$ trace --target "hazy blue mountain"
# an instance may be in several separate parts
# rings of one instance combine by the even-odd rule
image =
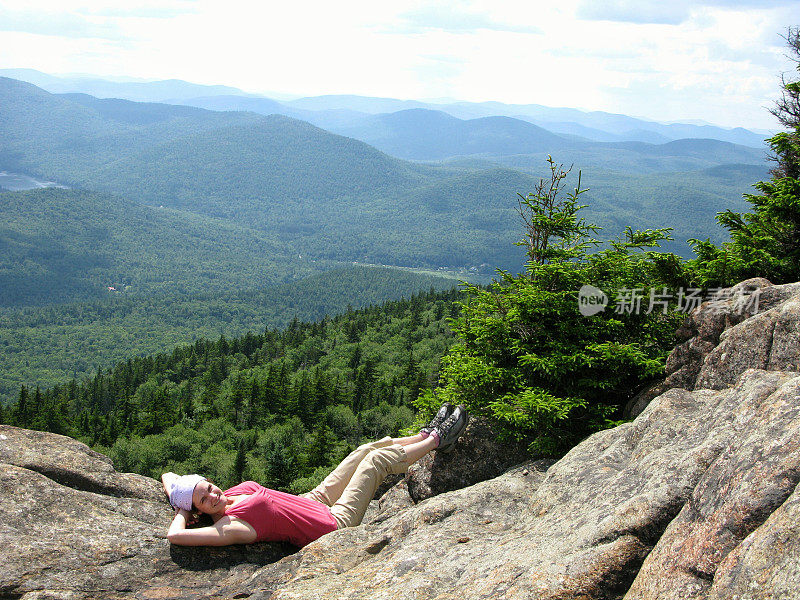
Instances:
[[[330,95],[302,98],[281,102],[226,86],[207,86],[177,80],[155,81],[125,81],[123,77],[113,81],[85,76],[57,77],[29,69],[0,69],[0,75],[27,81],[54,93],[80,92],[99,97],[113,97],[138,101],[183,103],[215,110],[249,110],[263,114],[277,113],[302,119],[324,128],[331,124],[327,120],[330,115],[310,116],[315,112],[346,111],[353,113],[378,114],[418,108],[442,111],[461,119],[472,119],[490,116],[504,116],[526,120],[558,134],[577,135],[595,141],[639,141],[655,143],[684,138],[707,138],[760,148],[766,135],[741,128],[724,128],[702,123],[664,123],[601,111],[583,111],[578,109],[550,107],[534,104],[508,104],[497,102],[476,103],[455,101],[432,102],[346,95]],[[251,97],[260,101],[248,105],[241,102],[241,97]],[[214,96],[227,97],[211,101]]]
[[[727,181],[740,180],[745,180],[755,182],[768,179],[768,167],[766,164],[762,165],[738,164],[726,164],[706,169],[701,172],[707,176],[722,179]]]
[[[295,116],[297,111],[293,111],[280,102],[267,98],[236,95],[229,95],[217,95],[188,98],[181,101],[181,104],[217,111],[248,111],[264,115],[277,114],[282,114],[288,116]]]
[[[166,142],[187,133],[254,122],[259,116],[251,113],[217,112],[166,104],[147,104],[116,100],[100,100],[85,96],[70,98],[49,93],[31,84],[12,79],[0,77],[0,135],[3,143],[0,147],[0,168],[50,180],[76,187],[83,185],[87,177],[101,166],[122,159],[154,144]]]
[[[684,138],[708,138],[755,147],[763,147],[764,135],[740,127],[731,129],[706,124],[680,123],[664,123],[601,111],[585,111],[569,108],[555,108],[532,104],[526,105],[512,105],[494,102],[462,103],[435,107],[461,118],[474,118],[480,116],[503,115],[527,119],[547,129],[550,123],[570,123],[617,135],[628,140],[640,140],[635,136],[644,131],[653,132],[672,140]]]
[[[176,103],[217,111],[248,111],[264,115],[278,114],[305,121],[323,129],[336,132],[348,127],[359,127],[367,119],[371,118],[372,114],[347,109],[309,110],[293,107],[281,102],[267,98],[230,95],[218,95],[186,99]]]
[[[752,148],[714,139],[687,138],[656,145],[633,142],[624,142],[609,144],[610,147],[618,147],[636,151],[645,154],[659,156],[683,156],[701,158],[708,160],[711,156],[715,162],[726,163],[749,162],[741,159],[751,158],[754,163],[762,164],[766,158],[765,150]]]
[[[637,141],[652,144],[663,144],[669,142],[670,138],[662,134],[655,131],[643,129],[636,129],[627,131],[623,134],[617,134],[618,141]]]
[[[114,98],[102,99],[87,94],[77,93],[58,94],[71,101],[95,110],[102,118],[134,125],[145,125],[177,118],[197,118],[204,112],[191,106],[181,106],[173,104],[144,103]]]
[[[211,86],[191,83],[176,79],[157,81],[115,81],[87,76],[53,76],[30,69],[0,69],[0,75],[32,83],[52,93],[83,93],[102,98],[117,98],[147,102],[160,102],[168,100],[179,100],[201,96],[231,94],[247,95],[246,92],[233,87],[217,85]]]
[[[609,144],[605,151],[595,147],[574,148],[566,156],[571,164],[587,173],[606,171],[620,174],[620,176],[647,174],[651,176],[658,176],[691,171],[704,171],[720,164],[713,155],[703,156],[701,152],[682,151],[671,154],[665,152],[660,155],[651,154],[638,148],[622,148]],[[520,154],[487,158],[483,158],[480,163],[473,163],[472,168],[508,167],[535,174],[540,174],[540,155]],[[761,150],[739,146],[735,149],[746,149],[741,154],[731,153],[730,157],[733,164],[750,164],[766,173],[768,167]],[[464,161],[454,159],[443,162],[447,166],[464,166]]]
[[[367,116],[358,126],[331,128],[337,133],[362,140],[391,155],[414,160],[439,160],[452,157],[479,154],[501,155],[524,152],[557,152],[574,145],[570,141],[529,123],[506,117],[487,117],[465,121],[451,116],[443,112],[423,109],[411,109],[387,114]]]
[[[19,68],[12,68],[10,69],[0,69],[0,76],[22,81],[33,84],[44,89],[49,85],[58,83],[63,81],[63,78],[38,71],[33,69]]]
[[[363,116],[360,123],[331,127],[331,131],[362,140],[391,155],[406,159],[426,161],[441,160],[474,155],[497,158],[501,164],[517,166],[520,160],[530,160],[549,154],[568,155],[585,167],[614,168],[611,160],[619,160],[629,156],[631,160],[622,160],[617,168],[624,170],[630,168],[636,171],[680,171],[706,168],[715,164],[734,163],[763,164],[765,157],[764,150],[717,140],[687,139],[654,144],[643,142],[596,142],[573,136],[560,136],[523,120],[506,117],[487,117],[465,120],[458,119],[443,112],[423,109],[413,109],[393,113]],[[662,137],[653,133],[652,137]]]
[[[564,137],[571,136],[586,140],[605,142],[637,141],[655,144],[666,143],[672,139],[656,132],[642,129],[627,131],[624,135],[612,133],[572,122],[558,122],[554,121],[546,123],[546,129]],[[536,123],[541,121],[528,117],[517,115],[516,118]]]
[[[620,149],[633,152],[633,160],[623,160],[618,168],[644,169],[652,172],[698,169],[726,162],[758,164],[764,160],[763,144],[739,144],[736,151],[727,150],[722,154],[713,154],[699,135],[706,132],[712,140],[718,128],[703,126],[672,127],[671,134],[686,133],[689,139],[699,141],[660,147],[675,138],[651,129],[632,129],[620,135],[568,122],[547,123],[546,128],[535,126],[533,117],[483,117],[463,119],[453,116],[446,111],[417,108],[377,114],[337,108],[324,111],[303,110],[268,100],[230,96],[220,96],[191,100],[185,103],[215,110],[250,110],[262,114],[281,114],[304,120],[335,133],[361,140],[387,153],[400,158],[422,161],[442,160],[473,155],[501,157],[534,155],[567,151],[583,164],[611,168],[609,149]],[[628,126],[642,122],[621,116],[601,113],[605,125]],[[561,136],[552,132],[556,129],[562,131]],[[352,97],[335,97],[344,101]],[[502,158],[502,164],[511,164]],[[715,149],[728,148],[721,145]]]
[[[306,110],[320,111],[331,110],[348,110],[372,114],[392,112],[416,108],[431,108],[430,104],[414,100],[402,100],[387,98],[367,97],[352,95],[326,95],[301,98],[284,102],[288,107]]]
[[[383,124],[382,134],[419,132],[419,144],[451,143],[451,149],[476,151],[488,144],[505,153],[512,144],[522,143],[519,154],[475,157],[443,166],[425,165],[395,158],[361,141],[331,133],[305,122],[278,115],[264,116],[249,112],[219,112],[159,104],[134,104],[53,95],[31,85],[0,78],[0,168],[74,186],[113,193],[120,203],[143,203],[188,211],[248,228],[288,255],[319,261],[354,261],[390,265],[491,269],[521,267],[521,252],[514,244],[518,237],[517,194],[530,192],[544,172],[547,153],[584,170],[584,184],[592,188],[592,211],[612,236],[626,223],[641,228],[673,225],[676,229],[675,250],[687,254],[686,237],[719,235],[714,213],[737,204],[753,182],[748,172],[732,170],[729,182],[701,171],[723,163],[764,164],[759,150],[712,141],[691,140],[657,146],[638,142],[596,143],[565,139],[520,120],[503,117],[462,121],[427,109],[371,116]],[[435,131],[435,123],[450,128],[445,136]],[[343,113],[343,120],[357,117]]]
[[[321,96],[294,100],[286,104],[294,107],[317,110],[346,109],[375,114],[412,108],[423,108],[445,112],[460,119],[472,119],[489,116],[505,116],[525,119],[547,129],[550,123],[558,123],[563,132],[566,123],[587,128],[584,134],[594,130],[617,136],[621,139],[642,141],[642,131],[652,132],[671,140],[683,138],[708,138],[755,147],[762,147],[764,135],[741,128],[728,129],[709,125],[683,124],[667,124],[601,111],[587,112],[569,108],[555,108],[532,104],[524,105],[489,102],[476,103],[462,102],[440,104],[342,95],[344,96]],[[591,139],[599,140],[596,136],[587,136]]]

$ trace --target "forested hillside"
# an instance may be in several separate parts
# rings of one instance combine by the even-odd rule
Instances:
[[[4,410],[4,422],[71,435],[108,451],[119,471],[133,471],[156,477],[166,469],[182,472],[202,472],[224,487],[242,479],[254,479],[275,488],[304,491],[314,485],[325,471],[363,438],[395,433],[412,422],[410,403],[422,390],[434,384],[440,356],[447,350],[453,338],[447,320],[457,315],[457,289],[442,293],[430,292],[360,310],[347,310],[341,316],[309,323],[293,320],[288,327],[233,338],[203,339],[174,350],[141,358],[131,358],[84,381],[76,380],[44,390],[22,387],[13,407]]]
[[[517,238],[512,225],[517,193],[528,193],[542,173],[545,157],[560,138],[519,121],[520,126],[537,133],[539,146],[518,155],[497,155],[490,161],[433,167],[396,159],[356,140],[334,135],[306,123],[277,115],[264,116],[246,112],[217,112],[158,104],[141,104],[79,96],[56,96],[14,80],[0,79],[0,134],[6,142],[0,152],[0,168],[16,170],[76,186],[112,192],[126,201],[186,210],[256,229],[268,240],[305,259],[354,261],[411,266],[482,267],[487,274],[495,267],[522,268],[513,246]],[[713,215],[731,202],[729,193],[701,171],[692,174],[693,184],[676,191],[669,177],[653,170],[688,171],[715,166],[699,141],[662,148],[650,145],[594,145],[570,150],[570,160],[591,170],[603,169],[611,180],[629,168],[649,173],[653,197],[638,195],[631,210],[637,227],[658,221],[654,208],[674,198],[699,207],[699,218],[687,219],[680,213],[674,216],[675,242],[671,249],[688,256],[687,238],[705,234],[706,223],[713,237]],[[612,235],[618,233],[618,205],[630,201],[628,191],[613,183],[590,203],[597,208],[597,221]],[[756,150],[727,145],[724,160],[751,161]],[[734,176],[729,183],[735,197],[747,190],[752,180]],[[513,123],[511,118],[480,120],[484,127],[494,122]],[[424,138],[430,146],[436,131],[430,130]]]
[[[191,342],[201,337],[238,336],[250,331],[286,327],[293,319],[316,320],[357,308],[410,296],[422,290],[446,290],[456,286],[458,280],[392,269],[365,267],[336,268],[295,282],[263,289],[245,289],[223,293],[144,297],[112,293],[103,300],[37,307],[0,309],[0,404],[13,402],[21,386],[47,386],[95,374],[97,370],[132,357],[164,351],[178,345]]]
[[[314,263],[301,259],[263,233],[232,222],[173,209],[145,206],[103,193],[53,188],[0,194],[0,306],[25,306],[99,298],[118,293],[138,296],[210,293],[256,289],[291,281],[332,266],[328,263]]]

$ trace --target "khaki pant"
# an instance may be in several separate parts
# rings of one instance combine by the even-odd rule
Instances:
[[[329,507],[339,529],[360,524],[367,509],[379,486],[389,474],[405,473],[409,467],[404,447],[392,443],[390,436],[380,440],[362,445],[347,456],[325,480],[314,489],[302,496],[321,502]]]

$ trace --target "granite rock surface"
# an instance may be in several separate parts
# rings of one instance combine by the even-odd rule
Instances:
[[[164,537],[172,514],[158,482],[136,475],[117,473],[108,459],[67,438],[0,425],[0,539],[7,550],[0,579],[0,598],[99,598],[408,599],[693,599],[772,599],[796,597],[800,581],[800,495],[800,284],[775,286],[760,278],[742,283],[690,313],[670,360],[667,378],[650,402],[642,402],[636,420],[587,438],[558,461],[516,461],[521,457],[490,446],[488,424],[473,423],[460,449],[450,457],[432,457],[374,501],[362,526],[331,533],[300,550],[285,545],[261,544],[216,549],[171,547]],[[759,290],[759,310],[745,301]]]

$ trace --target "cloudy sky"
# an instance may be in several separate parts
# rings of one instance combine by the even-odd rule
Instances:
[[[198,83],[231,85],[251,92],[294,95],[352,94],[412,99],[449,99],[547,105],[614,112],[664,121],[701,120],[725,126],[776,129],[776,123],[766,109],[777,95],[780,74],[795,69],[787,57],[783,38],[788,26],[800,26],[800,2],[793,0],[521,0],[411,1],[341,0],[337,1],[139,0],[135,3],[106,0],[0,0],[0,68],[31,68],[53,74],[79,73],[152,79],[178,78]]]

